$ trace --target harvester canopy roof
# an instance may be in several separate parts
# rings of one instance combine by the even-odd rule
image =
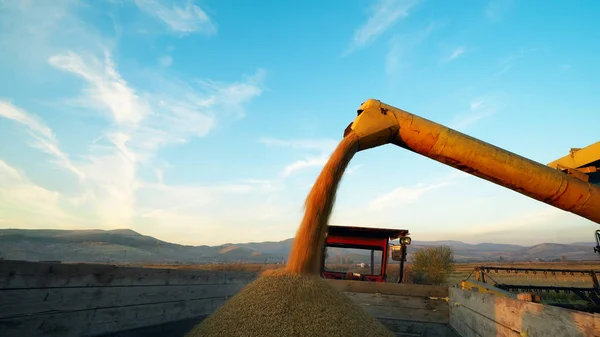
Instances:
[[[403,229],[370,228],[363,227],[343,226],[334,226],[330,225],[328,228],[328,235],[342,236],[351,237],[374,238],[388,238],[392,240],[409,235],[409,230]]]

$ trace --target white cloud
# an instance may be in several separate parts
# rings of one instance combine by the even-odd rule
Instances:
[[[296,161],[286,166],[283,170],[281,174],[283,178],[287,177],[294,173],[303,169],[314,167],[323,167],[326,163],[329,157],[329,156],[325,155],[321,155],[323,156],[311,157],[307,158]]]
[[[452,53],[447,57],[442,60],[445,62],[450,62],[456,59],[462,55],[466,52],[466,48],[464,47],[459,47],[455,49],[454,49]]]
[[[490,20],[496,22],[500,21],[506,13],[512,9],[514,1],[512,0],[493,0],[488,3],[485,9],[485,16]]]
[[[475,111],[473,110],[477,110],[482,106],[484,102],[480,100],[477,100],[470,103],[470,110]]]
[[[305,155],[304,158],[297,160],[285,166],[280,174],[280,178],[284,179],[297,172],[309,168],[320,168],[324,166],[337,145],[339,141],[328,139],[305,139],[285,140],[273,138],[261,138],[259,141],[267,146],[274,147],[283,147],[292,148],[298,150],[307,150],[311,151],[311,155]]]
[[[366,46],[373,42],[380,35],[395,25],[399,20],[408,16],[410,10],[419,4],[420,0],[377,0],[369,10],[370,14],[365,23],[364,23],[355,30],[352,42],[344,54],[348,54],[358,49]]]
[[[463,131],[478,121],[487,117],[489,117],[497,113],[500,108],[500,104],[497,99],[489,96],[472,100],[469,104],[469,109],[456,115],[449,124],[449,127],[458,131]]]
[[[203,89],[213,96],[208,101],[217,103],[231,113],[235,113],[237,117],[244,117],[244,112],[241,106],[250,100],[258,96],[263,92],[262,83],[266,75],[266,69],[259,68],[254,75],[245,77],[244,81],[240,81],[229,84],[208,80],[198,81]]]
[[[63,54],[52,56],[49,61],[55,67],[72,73],[84,79],[88,86],[82,97],[77,100],[81,106],[109,112],[121,133],[120,138],[122,143],[137,149],[154,150],[167,144],[185,142],[191,136],[205,136],[214,126],[218,117],[230,114],[240,117],[244,115],[243,105],[262,93],[261,85],[266,73],[262,68],[244,81],[229,83],[216,82],[208,80],[200,81],[200,88],[194,88],[184,81],[156,76],[152,78],[156,83],[154,90],[137,92],[122,78],[107,51],[103,62],[91,54],[80,54],[70,51]]]
[[[242,105],[262,92],[258,85],[265,73],[259,69],[258,74],[247,81],[230,84],[212,83],[209,90],[199,90],[178,81],[169,81],[163,78],[159,80],[156,92],[145,92],[139,95],[121,77],[107,55],[103,65],[93,56],[84,57],[70,52],[62,60],[54,63],[84,78],[95,90],[90,90],[82,100],[101,101],[105,110],[111,111],[114,118],[114,125],[102,136],[103,143],[93,146],[82,167],[90,182],[97,213],[107,225],[130,225],[136,213],[136,202],[138,189],[145,184],[139,178],[137,173],[142,165],[151,166],[157,151],[168,144],[188,142],[191,137],[205,137],[214,126],[219,115],[230,113],[239,114],[243,109]],[[168,190],[183,195],[187,195],[186,189],[181,187]],[[236,90],[241,86],[245,90]]]
[[[499,76],[509,71],[512,67],[514,63],[518,60],[522,58],[526,55],[532,52],[536,51],[536,49],[532,48],[529,49],[522,49],[518,52],[511,55],[500,60],[500,66],[502,66],[502,70],[501,70],[493,75],[495,76]]]
[[[316,150],[320,151],[327,152],[333,151],[339,142],[335,140],[331,139],[305,139],[285,140],[274,138],[261,138],[259,141],[263,144],[269,146],[288,147],[296,149],[307,149]]]
[[[199,33],[206,35],[213,35],[217,34],[217,26],[206,13],[206,12],[196,5],[191,0],[177,1],[173,1],[151,0],[134,0],[135,4],[143,11],[161,20],[172,30],[180,34]]]
[[[417,223],[421,226],[428,226],[431,222],[444,217],[443,213],[447,212],[446,204],[439,205],[439,211],[431,212],[431,204],[435,204],[447,198],[447,187],[452,185],[452,190],[460,190],[465,184],[460,182],[470,175],[463,172],[454,170],[427,183],[407,184],[402,184],[393,189],[388,187],[373,194],[367,190],[360,194],[351,196],[340,194],[341,205],[337,205],[331,220],[334,223],[391,228],[398,226],[398,219],[402,219],[402,226],[414,227]],[[356,178],[348,178],[355,181],[347,184],[357,184]]]
[[[426,185],[421,184],[413,187],[409,187],[401,186],[391,191],[376,198],[368,204],[369,209],[380,211],[390,207],[396,207],[401,204],[418,200],[426,193],[432,190],[438,189],[453,184],[449,181]]]
[[[365,165],[363,164],[355,164],[357,165],[352,165],[348,167],[349,168],[345,171],[345,175],[351,175],[355,173],[359,169]]]
[[[24,174],[5,165],[0,168],[0,223],[23,228],[37,227],[56,228],[132,228],[148,234],[172,238],[165,229],[174,226],[183,232],[196,230],[198,235],[186,238],[187,243],[210,242],[209,237],[219,241],[223,229],[261,219],[276,225],[275,212],[265,204],[265,199],[280,205],[280,198],[271,198],[283,188],[278,181],[252,180],[202,184],[172,185],[172,167],[160,159],[159,154],[166,146],[182,144],[207,135],[220,123],[229,123],[245,116],[247,103],[262,94],[266,71],[261,69],[237,81],[227,82],[193,78],[164,68],[121,71],[111,56],[122,53],[113,49],[119,36],[110,36],[110,30],[99,33],[81,14],[91,7],[70,0],[46,5],[29,2],[7,3],[0,12],[0,26],[5,34],[0,35],[0,48],[12,51],[5,56],[22,72],[36,70],[35,75],[48,77],[59,89],[65,89],[59,71],[82,81],[81,89],[67,94],[67,98],[45,105],[61,112],[61,105],[76,105],[78,115],[84,118],[87,111],[98,112],[105,117],[99,133],[91,143],[80,146],[81,152],[67,154],[61,149],[53,132],[40,118],[7,101],[0,101],[0,116],[24,126],[34,140],[31,145],[52,155],[59,165],[81,177],[78,184],[67,184],[69,193],[64,195],[43,187],[49,176],[36,177],[36,183],[26,179]],[[138,5],[162,20],[174,31],[181,35],[189,33],[216,34],[216,26],[199,7],[189,2],[175,4],[153,1],[138,1]],[[237,212],[231,212],[231,204],[240,205]],[[163,58],[162,66],[170,65],[172,60]],[[52,117],[61,119],[69,117],[59,113]],[[273,207],[289,213],[290,207]],[[247,200],[248,192],[260,197]]]
[[[29,129],[29,134],[34,140],[31,146],[55,157],[55,163],[59,166],[75,174],[80,179],[84,179],[84,173],[73,165],[68,155],[62,151],[56,138],[51,129],[44,124],[40,119],[18,108],[9,102],[0,100],[0,116],[17,122],[25,126]]]
[[[172,65],[173,61],[172,57],[168,55],[165,55],[159,59],[160,64],[165,67],[169,67]]]
[[[68,49],[81,47],[96,52],[103,50],[111,50],[115,45],[116,38],[106,35],[91,26],[92,20],[84,16],[90,13],[90,4],[77,0],[34,1],[29,0],[20,1],[1,1],[0,10],[0,49],[3,55],[3,65],[11,67],[17,67],[23,75],[35,76],[39,78],[48,76],[47,60],[50,55],[54,55]]]
[[[409,63],[415,50],[425,41],[436,27],[436,24],[429,24],[428,26],[411,34],[399,35],[394,36],[390,41],[390,48],[385,57],[385,67],[387,74],[394,75],[401,68],[405,68],[410,67]]]
[[[51,130],[37,118],[7,102],[0,102],[0,116],[16,121],[27,126],[36,141],[33,145],[58,158],[61,165],[83,178],[80,194],[66,199],[70,205],[82,208],[91,208],[97,224],[105,228],[119,228],[133,226],[139,210],[149,206],[138,203],[140,189],[160,191],[156,196],[167,193],[179,202],[189,197],[189,190],[182,186],[164,188],[162,170],[159,179],[161,186],[149,185],[139,178],[139,169],[145,166],[154,171],[153,163],[158,150],[169,144],[184,143],[195,137],[206,136],[220,118],[229,115],[240,117],[244,115],[243,105],[263,92],[260,85],[264,77],[264,70],[259,69],[255,75],[236,83],[201,82],[210,84],[193,87],[182,81],[168,79],[158,76],[155,91],[136,90],[127,83],[118,72],[108,53],[102,61],[92,54],[82,54],[71,51],[50,57],[49,61],[51,65],[82,78],[86,88],[77,100],[80,106],[98,110],[110,116],[109,125],[100,137],[90,145],[87,153],[80,155],[78,162],[72,162],[67,154],[61,151]],[[230,194],[237,192],[226,186],[205,187],[212,192],[206,197],[215,198],[215,190]],[[248,190],[262,185],[249,183],[239,186]],[[155,205],[158,209],[170,203]]]
[[[46,189],[33,183],[21,172],[4,161],[0,159],[0,222],[4,223],[8,226],[22,228],[63,228],[72,226],[77,224],[86,223],[83,219],[76,218],[65,211],[61,205],[64,201],[64,197],[60,193]]]
[[[85,97],[78,101],[83,105],[103,111],[107,108],[117,124],[136,124],[151,112],[149,108],[145,103],[128,85],[121,77],[115,68],[108,52],[105,53],[105,60],[102,62],[92,55],[83,56],[72,51],[50,57],[49,61],[51,65],[59,69],[70,72],[80,77],[86,81],[88,86],[84,91]]]

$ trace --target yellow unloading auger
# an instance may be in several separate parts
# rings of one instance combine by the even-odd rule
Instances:
[[[531,160],[431,121],[373,99],[369,99],[360,106],[357,118],[348,127],[345,132],[353,131],[359,136],[359,151],[391,143],[478,177],[489,181],[563,210],[579,215],[600,225],[600,141],[583,149],[573,149],[571,154],[546,165]],[[600,232],[596,231],[597,246],[594,250],[600,253]],[[583,152],[578,160],[574,159],[576,155]]]

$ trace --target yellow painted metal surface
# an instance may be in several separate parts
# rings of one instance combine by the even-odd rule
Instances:
[[[359,149],[362,150],[378,146],[392,142],[398,133],[399,125],[394,114],[381,109],[380,105],[369,100],[363,104],[359,110],[359,114],[350,127],[359,137]]]
[[[360,137],[360,150],[391,143],[507,188],[563,210],[568,211],[600,224],[600,187],[593,185],[552,168],[464,134],[439,124],[373,99],[363,102],[359,110],[360,114],[349,127]],[[394,131],[396,135],[390,136]]]
[[[512,298],[516,298],[516,295],[507,291],[495,287],[488,284],[476,281],[471,281],[465,280],[461,282],[461,290],[469,290],[481,293],[486,293],[504,297]]]
[[[570,154],[560,158],[548,164],[548,166],[556,169],[565,168],[570,168],[574,169],[583,167],[592,163],[600,160],[600,141],[590,145],[583,148],[572,151]]]

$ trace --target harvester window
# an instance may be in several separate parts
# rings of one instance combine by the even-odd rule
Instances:
[[[358,273],[364,275],[368,275],[379,276],[381,273],[383,258],[383,252],[381,247],[344,247],[326,246],[324,271],[345,273],[349,272],[354,273]]]

